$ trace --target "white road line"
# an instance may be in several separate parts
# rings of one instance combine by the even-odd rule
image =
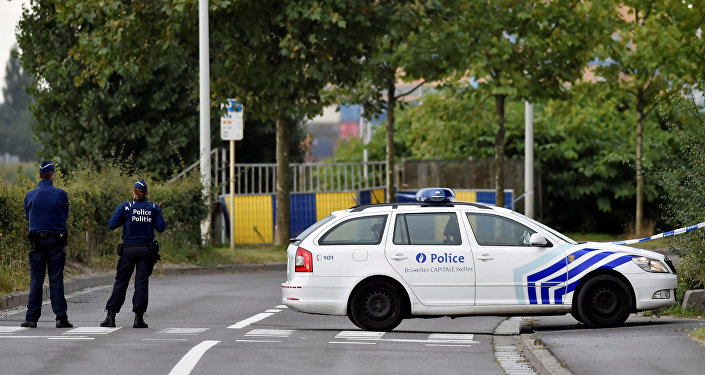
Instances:
[[[279,309],[269,309],[264,312],[268,313],[276,313],[282,311]]]
[[[270,316],[274,315],[274,313],[260,313],[251,317],[234,324],[226,328],[235,329],[240,329],[245,327],[253,323],[255,323],[264,319]]]
[[[274,308],[280,309],[284,309],[288,308],[287,306],[283,305],[278,305]]]
[[[361,340],[379,340],[386,332],[364,331],[342,331],[335,336],[336,339]]]
[[[329,344],[345,344],[364,345],[376,345],[376,342],[355,341],[353,341],[339,342],[335,341],[329,341]]]
[[[188,341],[188,339],[182,338],[157,338],[155,339],[149,338],[145,339],[141,339],[144,341]]]
[[[296,330],[288,330],[284,329],[280,330],[268,329],[255,329],[245,334],[245,336],[252,337],[252,336],[271,337],[290,337]]]
[[[235,341],[238,342],[254,342],[273,343],[279,343],[282,341],[280,340],[253,340],[239,339]]]
[[[213,346],[219,343],[220,341],[211,340],[207,340],[202,342],[193,348],[188,352],[184,356],[174,367],[170,372],[169,375],[189,375],[204,354],[209,349]]]
[[[51,340],[93,340],[96,338],[90,337],[73,337],[68,336],[64,337],[49,337],[46,339]]]
[[[208,330],[210,328],[165,328],[155,333],[159,334],[163,334],[184,335],[196,335],[204,332]]]
[[[78,327],[62,333],[62,334],[66,335],[79,334],[83,335],[84,334],[98,334],[103,335],[111,333],[118,330],[123,327],[110,328],[108,327]]]
[[[470,347],[473,345],[469,345],[457,344],[455,345],[451,344],[427,344],[424,346],[437,347]]]
[[[30,328],[22,327],[16,327],[0,326],[0,334],[3,334],[12,333],[29,329]]]
[[[45,339],[54,338],[66,338],[70,339],[75,337],[65,336],[51,336],[41,335],[37,336],[29,335],[14,335],[12,336],[0,336],[0,339],[26,339],[47,338]]]

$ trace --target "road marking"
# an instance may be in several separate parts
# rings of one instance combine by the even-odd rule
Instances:
[[[46,339],[51,340],[93,340],[96,338],[92,337],[78,336],[73,337],[67,336],[61,336],[57,337],[49,337]]]
[[[208,350],[212,347],[221,341],[210,340],[202,342],[193,348],[188,352],[184,356],[174,367],[170,372],[169,375],[189,375],[204,354]]]
[[[5,335],[1,336],[0,335],[0,339],[34,339],[38,338],[55,339],[94,339],[92,338],[88,338],[84,336],[77,336],[73,337],[69,336],[53,336],[39,335],[40,336],[23,335],[3,336]]]
[[[239,339],[235,341],[238,342],[253,342],[272,343],[279,343],[282,341],[280,340],[249,340]]]
[[[281,311],[281,309],[269,309],[264,312],[268,313],[276,313]]]
[[[251,317],[234,324],[226,328],[235,329],[240,329],[245,327],[253,323],[255,323],[264,319],[270,316],[274,315],[274,313],[260,313]]]
[[[30,328],[22,327],[9,327],[5,326],[5,327],[0,326],[0,334],[7,334],[21,331],[29,329]]]
[[[279,330],[273,329],[255,329],[244,335],[250,337],[256,336],[263,337],[290,337],[296,330],[289,330],[283,329]]]
[[[278,305],[274,308],[280,309],[284,309],[288,308],[287,306],[283,305]]]
[[[336,339],[359,340],[380,340],[385,333],[386,332],[362,331],[342,331],[335,336]]]
[[[341,342],[333,341],[329,341],[329,344],[348,344],[367,345],[376,345],[376,342],[355,341],[349,341]]]
[[[210,328],[165,328],[155,333],[158,334],[164,334],[185,335],[196,335],[204,332],[208,330]]]
[[[157,338],[155,339],[149,338],[145,339],[141,339],[144,341],[188,341],[188,339],[182,338]]]
[[[112,328],[108,327],[79,327],[70,330],[61,334],[67,335],[78,334],[84,335],[87,334],[97,334],[104,335],[118,330],[123,327]]]

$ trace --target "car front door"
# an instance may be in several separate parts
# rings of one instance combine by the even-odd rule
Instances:
[[[467,236],[462,233],[456,212],[430,212],[426,213],[397,213],[393,219],[394,227],[392,236],[388,236],[385,251],[388,262],[405,281],[422,304],[427,305],[472,305],[474,301],[475,283],[474,265]]]
[[[558,246],[532,247],[529,243],[530,236],[538,231],[510,218],[494,214],[465,212],[464,225],[468,226],[476,267],[476,306],[499,305],[513,305],[562,304],[567,278],[566,270],[567,262],[564,250]]]

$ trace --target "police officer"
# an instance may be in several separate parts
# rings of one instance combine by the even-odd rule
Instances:
[[[135,183],[132,191],[134,200],[121,203],[109,221],[108,226],[110,230],[123,226],[123,243],[118,246],[119,258],[113,291],[106,305],[107,317],[99,324],[103,327],[115,327],[115,317],[124,303],[129,281],[136,266],[135,287],[132,303],[135,316],[133,328],[147,328],[148,324],[144,320],[144,314],[147,309],[148,301],[148,278],[152,273],[154,264],[159,259],[158,252],[158,246],[154,240],[154,229],[162,233],[166,227],[160,206],[145,199],[148,193],[147,186],[144,180],[140,179]]]
[[[66,191],[53,186],[55,171],[54,164],[50,161],[44,161],[39,168],[39,180],[37,188],[28,192],[24,199],[24,205],[25,215],[29,222],[29,236],[31,250],[29,254],[30,276],[30,289],[25,322],[21,323],[22,327],[36,328],[41,312],[44,277],[47,269],[50,286],[50,298],[53,311],[56,317],[56,328],[70,328],[74,326],[68,321],[67,312],[67,304],[64,294],[63,272],[66,260],[65,246],[67,237],[67,229],[66,224],[69,212],[69,204]]]

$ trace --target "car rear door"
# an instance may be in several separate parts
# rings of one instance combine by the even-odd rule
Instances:
[[[387,261],[409,286],[422,304],[427,305],[472,305],[475,297],[475,279],[474,266],[467,235],[461,231],[456,211],[436,211],[434,212],[396,212],[392,218],[392,235],[387,237],[385,249]]]

